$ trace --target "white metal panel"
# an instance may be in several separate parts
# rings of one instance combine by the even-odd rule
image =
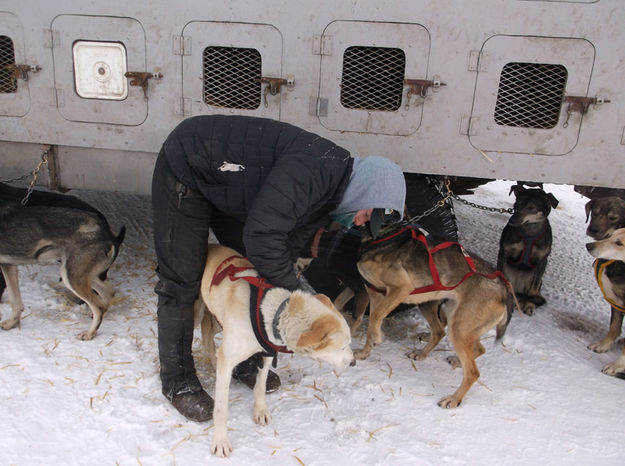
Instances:
[[[128,80],[125,76],[127,63],[126,50],[123,44],[116,42],[106,42],[76,41],[73,46],[74,71],[76,92],[80,97],[113,100],[124,100],[128,94]]]
[[[20,117],[26,115],[30,108],[30,98],[28,81],[21,79],[17,79],[17,91],[8,93],[0,92],[0,115]],[[15,64],[25,64],[25,50],[22,26],[18,17],[8,12],[0,12],[0,35],[7,36],[12,40],[13,44],[15,60]]]
[[[51,27],[54,35],[59,37],[60,43],[53,43],[54,75],[57,109],[67,121],[110,123],[124,125],[140,125],[147,117],[148,103],[142,87],[129,87],[127,97],[122,100],[112,100],[101,96],[90,98],[81,97],[77,92],[76,85],[74,56],[73,52],[75,43],[82,41],[123,44],[126,54],[126,66],[129,71],[146,71],[145,35],[142,25],[134,18],[100,16],[60,15],[53,20]]]
[[[321,53],[321,62],[319,92],[319,98],[323,100],[327,99],[327,116],[319,114],[319,120],[325,128],[336,131],[353,131],[377,134],[398,135],[409,135],[417,131],[421,123],[424,99],[413,93],[408,101],[408,90],[404,87],[401,104],[397,110],[392,111],[346,108],[341,103],[341,81],[343,73],[343,60],[346,49],[354,46],[395,48],[403,50],[405,54],[405,79],[427,79],[430,44],[430,38],[428,30],[420,24],[355,21],[341,21],[333,21],[325,28],[321,41],[325,48]]]
[[[587,96],[594,62],[595,52],[593,45],[585,39],[517,36],[498,35],[488,38],[481,49],[483,64],[477,74],[469,136],[471,144],[476,148],[485,152],[503,152],[545,155],[563,155],[573,150],[577,143],[583,115],[576,113],[567,114],[567,103],[561,106],[559,120],[553,128],[548,129],[508,126],[496,123],[494,116],[501,75],[505,66],[510,63],[552,64],[565,66],[567,73],[565,95],[570,96]]]
[[[281,92],[274,95],[268,94],[262,95],[257,108],[230,108],[226,106],[211,105],[204,100],[204,53],[207,47],[228,47],[240,49],[252,49],[259,52],[261,60],[261,73],[263,77],[282,78],[282,36],[279,30],[272,25],[264,24],[225,22],[214,22],[194,21],[186,25],[183,30],[183,39],[179,41],[184,47],[182,72],[183,84],[184,116],[215,113],[230,114],[240,114],[280,119],[282,92],[286,92],[286,86],[282,87]],[[232,91],[236,92],[236,82]],[[263,84],[262,93],[267,88]]]

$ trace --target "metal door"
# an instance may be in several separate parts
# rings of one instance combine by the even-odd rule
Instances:
[[[176,47],[182,55],[182,67],[183,81],[182,98],[177,103],[176,112],[185,116],[212,113],[239,114],[259,116],[279,119],[282,95],[286,88],[286,80],[282,78],[282,36],[275,26],[264,24],[222,22],[191,22],[186,25]]]
[[[571,112],[571,106],[564,101],[570,96],[586,97],[592,73],[595,51],[593,45],[585,39],[496,35],[486,40],[480,52],[475,91],[469,129],[469,140],[474,147],[485,152],[492,151],[544,155],[560,155],[568,153],[576,146],[582,121],[582,114]]]
[[[72,121],[107,123],[126,125],[140,125],[147,117],[148,105],[146,92],[142,87],[130,86],[125,72],[145,72],[146,66],[145,34],[142,25],[134,18],[100,16],[60,15],[53,20],[51,27],[53,50],[56,106],[65,119]]]
[[[30,98],[28,84],[29,76],[28,72],[19,77],[11,70],[12,66],[25,64],[25,48],[21,22],[15,15],[5,12],[0,12],[0,115],[19,117],[26,115],[30,107]]]
[[[334,21],[327,26],[318,40],[316,53],[321,54],[319,93],[315,111],[321,124],[328,129],[338,131],[350,131],[394,135],[410,135],[420,127],[427,86],[417,93],[406,84],[412,80],[423,80],[427,79],[430,42],[429,31],[423,25],[406,23],[388,23],[357,21]]]

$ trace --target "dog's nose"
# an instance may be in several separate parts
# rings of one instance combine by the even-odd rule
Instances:
[[[354,357],[350,363],[350,367],[354,367],[356,364],[356,360]]]

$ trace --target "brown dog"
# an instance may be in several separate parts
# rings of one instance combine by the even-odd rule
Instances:
[[[222,342],[216,354],[216,372],[214,417],[215,430],[210,451],[219,456],[228,456],[232,450],[228,435],[227,421],[228,413],[228,397],[232,368],[256,353],[271,349],[303,355],[341,367],[355,364],[350,346],[351,340],[349,329],[345,320],[325,295],[315,295],[300,290],[292,291],[275,287],[264,288],[266,283],[261,280],[249,261],[237,254],[234,250],[218,245],[209,245],[208,257],[201,285],[201,298],[209,311],[198,317],[202,327],[202,340],[210,355],[215,355],[214,337],[219,325],[223,330]],[[254,388],[254,404],[253,417],[256,424],[267,425],[271,417],[265,401],[266,383],[271,357],[265,357],[263,368],[259,370]],[[258,303],[254,320],[250,316],[250,301]],[[250,300],[253,286],[258,290],[258,297]],[[253,321],[262,323],[253,327]]]
[[[611,308],[610,326],[607,335],[602,339],[589,345],[588,348],[597,353],[602,353],[610,350],[621,333],[623,318],[623,312],[625,312],[625,262],[615,257],[608,257],[602,253],[602,259],[617,259],[613,261],[605,262],[595,261],[595,276],[602,291]],[[585,206],[587,218],[591,220],[586,231],[587,235],[598,241],[605,240],[609,243],[608,239],[619,229],[625,227],[625,201],[617,197],[608,197],[590,200]],[[603,368],[603,372],[609,375],[613,375],[625,369],[625,367],[619,369],[617,361],[607,365]],[[593,256],[598,257],[597,246],[589,246],[597,243],[588,243],[587,248]],[[606,243],[602,243],[601,248],[607,248]]]
[[[480,375],[475,360],[486,351],[479,338],[492,328],[497,327],[497,340],[503,337],[512,313],[513,295],[512,289],[483,261],[475,260],[476,268],[458,243],[443,243],[439,241],[424,241],[412,227],[387,233],[392,240],[376,242],[375,246],[365,250],[358,263],[358,269],[361,275],[370,286],[367,290],[371,300],[369,325],[365,347],[353,353],[357,359],[364,359],[368,357],[373,347],[382,341],[381,326],[383,319],[401,303],[418,304],[431,329],[431,339],[425,348],[407,354],[411,359],[424,359],[440,341],[445,333],[444,328],[448,326],[448,336],[458,356],[447,358],[451,365],[463,368],[463,379],[460,386],[453,395],[442,398],[438,404],[444,408],[453,408],[458,406],[467,392]]]

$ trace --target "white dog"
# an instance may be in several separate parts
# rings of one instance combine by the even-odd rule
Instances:
[[[239,363],[260,352],[273,355],[276,351],[300,354],[341,367],[356,364],[350,346],[351,341],[350,330],[344,318],[325,295],[315,295],[299,290],[291,292],[285,289],[271,287],[259,277],[250,262],[231,249],[218,245],[209,245],[208,258],[201,286],[202,301],[210,312],[202,312],[202,306],[197,306],[196,321],[201,321],[203,342],[214,364],[215,347],[214,336],[218,330],[216,322],[223,328],[223,339],[216,356],[216,379],[214,417],[215,430],[210,451],[218,456],[227,457],[232,450],[227,431],[229,385],[233,368]],[[253,417],[256,424],[267,425],[271,417],[265,401],[266,381],[272,356],[264,357],[264,366],[258,373],[254,389],[254,404]],[[252,297],[258,292],[261,298]],[[259,301],[258,310],[254,304]]]

